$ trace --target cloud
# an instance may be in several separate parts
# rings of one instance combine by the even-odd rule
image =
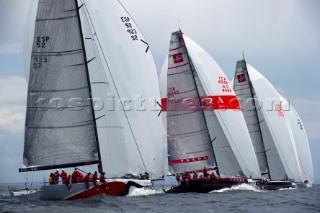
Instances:
[[[23,132],[24,127],[25,113],[26,100],[27,86],[26,81],[23,77],[13,76],[8,77],[4,77],[0,78],[0,110],[0,137],[9,134],[15,134]]]
[[[23,45],[22,43],[10,42],[0,42],[0,55],[10,54],[21,53],[23,52]]]

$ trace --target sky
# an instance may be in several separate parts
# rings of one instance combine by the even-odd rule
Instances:
[[[247,62],[261,72],[277,89],[284,96],[289,99],[299,114],[304,124],[309,140],[313,161],[316,182],[320,183],[320,92],[320,87],[318,82],[320,78],[320,0],[267,0],[263,1],[249,0],[137,0],[120,0],[134,19],[150,45],[158,71],[160,70],[168,50],[171,33],[179,29],[178,19],[182,31],[204,48],[219,64],[231,81],[235,70],[236,61],[242,59],[242,52],[244,51]],[[0,161],[0,183],[7,182],[24,182],[26,177],[30,178],[31,174],[22,174],[17,171],[22,165],[24,126],[27,84],[25,79],[23,49],[27,14],[31,0],[0,0]],[[35,180],[42,180],[44,173],[33,174]]]

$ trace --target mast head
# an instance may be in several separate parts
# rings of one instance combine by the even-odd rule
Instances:
[[[244,50],[242,52],[243,59],[245,62]]]

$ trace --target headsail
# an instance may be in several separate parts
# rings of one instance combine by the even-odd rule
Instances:
[[[110,0],[106,1],[102,0],[88,1],[84,0],[84,5],[80,10],[84,12],[83,17],[88,20],[90,27],[90,32],[86,34],[86,45],[93,45],[98,54],[93,54],[91,58],[95,58],[89,66],[90,75],[95,82],[106,82],[99,84],[95,83],[93,86],[93,95],[104,100],[105,105],[103,109],[97,113],[97,117],[104,116],[97,120],[98,125],[102,160],[107,175],[113,177],[120,177],[128,173],[133,173],[137,174],[146,172],[150,173],[152,178],[161,178],[163,175],[163,132],[159,131],[162,129],[162,115],[158,116],[159,110],[156,102],[160,100],[160,93],[158,85],[158,79],[155,64],[150,49],[146,40],[135,23],[132,18],[117,0]],[[98,62],[103,68],[103,73],[97,70]]]
[[[294,140],[296,148],[297,148],[298,158],[301,168],[301,173],[302,181],[306,181],[307,180],[309,184],[313,184],[314,179],[314,175],[312,162],[310,149],[308,139],[305,131],[304,126],[298,114],[290,102],[282,96],[280,94],[281,102],[287,106],[289,110],[285,112],[288,118],[290,124],[290,128],[293,134],[295,140]]]
[[[259,167],[247,128],[237,99],[225,75],[221,69],[208,53],[197,44],[185,35],[183,35],[187,48],[202,86],[207,96],[212,98],[214,105],[214,118],[219,123],[215,126],[217,138],[221,140],[221,146],[218,140],[216,146],[220,148],[221,156],[221,160],[219,160],[219,151],[216,152],[217,162],[219,167],[223,167],[220,162],[225,162],[227,175],[233,175],[228,172],[234,171],[233,173],[241,174],[258,178],[260,177]],[[222,144],[226,144],[226,146],[222,146]],[[215,145],[215,140],[212,144]],[[224,155],[226,151],[228,154]]]
[[[74,0],[39,0],[31,58],[25,130],[24,167],[20,171],[36,170],[71,166],[84,165],[100,162],[99,153],[99,149],[95,126],[95,120],[92,106],[90,86],[85,54],[84,49],[77,2]]]
[[[247,63],[247,68],[256,96],[262,106],[261,115],[258,112],[259,116],[263,116],[264,121],[260,124],[264,126],[262,132],[264,135],[264,130],[267,129],[266,133],[271,135],[272,140],[265,140],[265,150],[271,150],[266,152],[269,164],[272,179],[276,180],[287,179],[292,179],[296,181],[301,181],[300,165],[298,161],[297,152],[293,136],[287,119],[288,119],[279,95],[276,90],[269,81],[250,65]],[[276,157],[279,156],[280,160]],[[276,170],[273,172],[273,168]]]

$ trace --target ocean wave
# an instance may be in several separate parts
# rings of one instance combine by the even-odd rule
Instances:
[[[129,192],[127,196],[147,196],[157,194],[161,194],[165,192],[160,188],[158,189],[145,188],[142,188],[130,187]]]
[[[247,191],[262,192],[261,190],[256,187],[252,185],[246,184],[240,184],[242,185],[233,186],[229,188],[226,188],[218,190],[211,191],[210,193],[219,193],[224,192],[241,191]]]

